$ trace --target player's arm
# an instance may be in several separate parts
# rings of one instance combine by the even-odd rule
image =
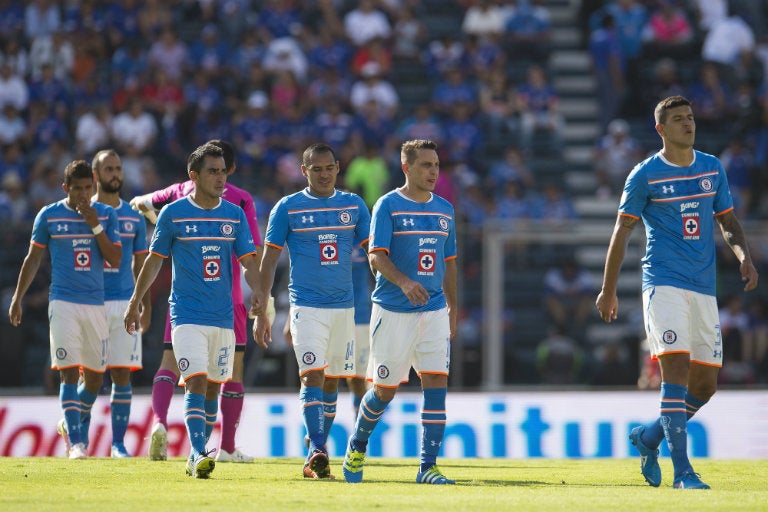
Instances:
[[[618,306],[618,299],[616,291],[621,266],[625,256],[627,244],[634,227],[638,222],[637,218],[619,214],[608,247],[604,271],[602,288],[596,300],[596,306],[602,319],[607,323],[617,318]]]
[[[420,283],[411,279],[399,270],[394,264],[385,250],[375,250],[369,253],[369,261],[372,271],[380,273],[388,280],[400,288],[413,305],[422,306],[427,304],[430,298],[428,293]]]
[[[252,288],[254,291],[258,289],[261,291],[261,297],[269,297],[274,283],[274,277],[277,264],[281,251],[279,248],[265,243],[264,251],[260,263],[258,279],[258,284],[260,288]],[[267,342],[271,342],[271,326],[265,314],[257,316],[254,322],[253,331],[255,341],[264,348],[267,348]]]
[[[157,220],[157,212],[152,200],[153,193],[137,196],[130,200],[129,204],[131,208],[142,215],[153,224],[155,224]]]
[[[738,219],[733,210],[731,210],[726,213],[715,217],[720,227],[722,235],[726,243],[731,249],[739,261],[741,277],[745,284],[744,290],[749,291],[755,289],[758,283],[758,274],[752,261],[744,231]]]
[[[140,316],[140,323],[142,332],[147,332],[151,322],[152,307],[151,300],[151,294],[145,293],[141,301]],[[133,254],[132,267],[135,280],[137,280],[146,259],[148,253],[143,252]]]
[[[112,267],[117,268],[120,266],[122,255],[122,249],[120,244],[111,240],[106,232],[109,227],[105,228],[100,223],[97,211],[89,202],[85,201],[76,206],[76,211],[80,214],[93,232],[99,249],[104,258]],[[112,213],[114,217],[114,222],[117,222],[116,214]]]
[[[42,246],[31,243],[29,249],[28,253],[23,262],[17,283],[17,287],[12,297],[9,309],[9,317],[11,325],[16,326],[20,325],[22,316],[22,301],[38,270],[45,250]]]
[[[449,316],[450,330],[450,336],[452,340],[457,332],[458,322],[457,324],[458,310],[457,287],[457,267],[456,258],[451,258],[445,262],[446,266],[445,274],[443,280],[443,288],[446,299]]]
[[[155,253],[150,253],[146,258],[137,279],[135,288],[124,314],[124,324],[127,331],[132,335],[141,321],[139,309],[139,305],[160,271],[164,258]]]

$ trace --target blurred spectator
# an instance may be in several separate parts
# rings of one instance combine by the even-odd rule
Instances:
[[[249,96],[246,102],[246,110],[244,114],[233,127],[233,137],[234,145],[239,151],[237,159],[239,167],[245,167],[261,160],[267,151],[269,135],[272,129],[272,123],[268,114],[269,99],[264,91],[253,91]]]
[[[355,117],[352,140],[355,153],[359,153],[363,152],[366,146],[371,144],[380,148],[384,154],[389,154],[389,150],[393,147],[396,133],[394,123],[392,119],[381,107],[375,99],[369,99],[361,108]]]
[[[167,117],[167,122],[173,122],[177,114],[182,110],[185,100],[183,90],[178,81],[171,78],[163,68],[156,68],[152,74],[152,79],[148,81],[141,89],[140,94],[141,98],[148,110],[156,116],[156,118],[162,120]]]
[[[173,14],[171,9],[168,4],[162,0],[144,0],[142,7],[138,14],[138,27],[144,40],[150,40],[155,38],[164,29],[172,25],[173,21]],[[130,45],[131,41],[126,43]]]
[[[0,220],[6,228],[9,225],[18,226],[30,221],[32,217],[29,201],[25,192],[24,185],[19,175],[14,172],[6,172],[2,177],[0,184]]]
[[[465,53],[463,44],[451,33],[446,33],[441,38],[433,40],[429,43],[424,54],[424,60],[432,79],[435,80],[437,75],[441,75],[450,68],[462,68],[465,61]]]
[[[57,104],[63,104],[69,108],[70,102],[70,98],[69,91],[64,82],[56,77],[54,73],[53,66],[49,63],[45,63],[42,67],[39,75],[30,82],[28,87],[30,103],[39,103],[45,106],[46,110],[53,111]]]
[[[2,155],[0,155],[0,176],[3,177],[8,174],[14,174],[20,178],[25,183],[29,180],[29,173],[24,154],[20,141],[3,145]]]
[[[351,89],[350,96],[350,101],[352,106],[357,113],[361,113],[364,107],[369,101],[374,100],[377,104],[381,113],[388,119],[392,119],[397,112],[399,104],[399,97],[393,85],[381,77],[379,65],[373,62],[368,62],[361,71],[362,78],[354,83]]]
[[[308,59],[311,67],[314,73],[318,73],[325,69],[335,69],[341,77],[345,77],[349,75],[349,63],[354,51],[352,47],[343,39],[334,37],[332,30],[326,26],[321,26],[316,39],[309,48]]]
[[[7,103],[2,109],[2,113],[0,113],[0,144],[8,144],[18,142],[26,143],[27,137],[27,124],[20,115],[18,109],[11,103]]]
[[[658,55],[686,57],[690,54],[693,35],[693,29],[685,12],[675,4],[674,0],[658,0],[658,7],[651,15],[645,30],[644,37],[646,44],[644,50],[644,56]]]
[[[139,98],[133,98],[129,101],[127,110],[118,114],[113,120],[112,129],[112,136],[117,146],[118,152],[127,152],[129,148],[134,148],[138,153],[143,154],[151,149],[155,141],[158,134],[158,129],[156,121],[151,114],[145,111],[143,103]],[[199,77],[204,74],[198,74]]]
[[[567,333],[578,340],[584,340],[586,326],[593,307],[593,298],[595,291],[589,271],[579,265],[574,257],[570,256],[562,259],[559,264],[547,270],[544,276],[544,303],[547,314],[553,323],[564,328],[563,333]]]
[[[444,117],[449,115],[457,103],[464,103],[472,105],[476,104],[477,98],[476,93],[463,70],[457,67],[453,67],[446,70],[443,75],[444,79],[439,82],[432,92],[431,99],[432,105],[435,111]]]
[[[266,71],[275,75],[282,71],[291,71],[299,82],[303,83],[306,81],[308,69],[308,61],[303,51],[297,42],[292,38],[286,37],[273,40],[268,44],[262,65]]]
[[[28,52],[25,47],[23,47],[17,39],[7,39],[0,53],[0,63],[7,62],[11,67],[13,75],[14,74],[21,77],[26,77],[30,71],[30,65]]]
[[[696,122],[700,127],[711,128],[722,126],[723,121],[729,117],[729,92],[725,84],[720,78],[720,74],[716,65],[710,62],[705,62],[700,69],[700,78],[690,86],[687,95],[688,99],[696,106]]]
[[[282,111],[295,106],[304,106],[306,99],[305,92],[297,80],[293,72],[289,70],[283,70],[276,73],[272,82],[269,93],[271,103],[273,108],[278,111]]]
[[[564,190],[560,183],[555,181],[548,181],[540,186],[540,192],[532,199],[532,218],[549,225],[551,227],[559,227],[567,225],[578,217],[572,201],[570,197]]]
[[[549,143],[548,150],[558,155],[562,149],[561,141],[564,129],[564,119],[559,110],[559,97],[554,89],[548,82],[544,69],[537,65],[531,65],[528,69],[526,75],[526,82],[520,85],[517,90],[517,107],[521,115],[520,146],[525,151],[532,150],[534,132],[541,130],[547,133]]]
[[[609,122],[618,116],[625,93],[625,62],[614,17],[608,13],[603,13],[599,26],[591,32],[589,42],[589,49],[593,71],[597,80],[597,100],[599,104],[598,116],[602,130],[605,130]]]
[[[751,153],[744,143],[744,139],[734,136],[719,157],[725,170],[737,214],[741,218],[750,218],[754,187],[753,180],[753,175],[756,171],[754,159]]]
[[[345,174],[344,184],[347,189],[361,196],[370,210],[375,203],[390,187],[390,173],[386,161],[382,156],[376,144],[365,144],[365,153],[357,156],[348,164]]]
[[[756,42],[754,34],[751,28],[739,15],[732,14],[727,17],[719,20],[714,23],[704,38],[701,53],[702,58],[706,61],[711,61],[726,67],[734,64],[742,51],[755,49]]]
[[[343,110],[339,101],[335,99],[329,99],[323,106],[324,108],[314,117],[314,123],[317,128],[318,137],[332,147],[337,151],[341,151],[341,149],[351,138],[354,125],[354,117]]]
[[[653,68],[653,74],[643,88],[642,99],[643,103],[650,112],[660,100],[667,97],[678,95],[684,95],[686,92],[682,82],[679,77],[678,66],[675,61],[669,58],[662,58],[657,61]]]
[[[77,118],[75,131],[76,151],[81,158],[85,158],[89,155],[95,154],[96,151],[109,145],[111,135],[112,113],[107,103],[100,103],[95,108],[86,110]]]
[[[292,0],[266,0],[259,10],[257,26],[262,30],[266,30],[268,34],[267,38],[282,38],[300,35],[302,28],[300,16]]]
[[[253,64],[260,65],[266,53],[266,47],[258,38],[256,31],[249,30],[244,32],[241,39],[238,44],[234,47],[231,59],[231,65],[233,69],[239,76],[246,76],[249,72]]]
[[[351,86],[350,81],[341,76],[335,67],[325,67],[317,70],[314,77],[308,87],[307,96],[311,106],[315,109],[321,111],[326,108],[327,103],[336,103],[345,108],[347,107]]]
[[[6,104],[10,103],[14,105],[18,111],[22,111],[26,109],[29,99],[29,92],[27,84],[22,77],[14,73],[12,68],[9,62],[2,62],[0,65],[0,108],[3,108]]]
[[[376,9],[373,0],[360,0],[355,8],[348,12],[344,18],[344,25],[346,34],[355,46],[361,46],[376,36],[385,39],[389,39],[391,32],[391,27],[389,21],[384,13]]]
[[[353,56],[351,64],[351,69],[354,75],[360,76],[363,67],[367,64],[372,62],[378,65],[380,72],[383,76],[389,76],[392,71],[392,52],[380,37],[374,37],[358,48]]]
[[[491,162],[489,174],[486,181],[488,188],[492,190],[500,190],[507,182],[515,182],[524,189],[531,188],[534,184],[535,180],[531,171],[524,161],[523,156],[519,148],[514,145],[509,145],[504,148],[503,154],[503,158],[497,159]]]
[[[465,13],[462,23],[462,31],[466,34],[474,35],[483,38],[489,38],[498,39],[505,30],[505,24],[506,20],[503,8],[490,0],[479,0],[469,7]]]
[[[151,45],[147,56],[149,65],[165,69],[169,76],[174,79],[181,79],[189,64],[188,50],[185,44],[178,40],[177,34],[173,28],[167,27],[162,31],[160,35]]]
[[[23,3],[16,0],[0,0],[0,37],[9,40],[19,40],[23,37],[25,20],[25,15]]]
[[[32,77],[39,79],[43,71],[43,67],[47,65],[52,67],[54,76],[61,81],[70,81],[75,59],[75,49],[68,35],[63,32],[58,31],[50,34],[35,38],[31,45],[29,55]]]
[[[427,31],[423,22],[414,14],[414,10],[408,6],[406,6],[399,11],[393,27],[393,56],[399,59],[414,60],[418,59],[426,41]]]
[[[518,139],[519,119],[517,111],[515,89],[508,81],[505,70],[497,69],[480,82],[479,95],[479,108],[491,140],[497,141],[510,136]]]
[[[61,28],[61,17],[59,9],[58,2],[51,0],[30,0],[25,9],[24,16],[25,16],[24,29],[26,38],[31,41],[40,36],[46,36],[51,34]]]
[[[34,159],[40,153],[45,151],[51,144],[55,140],[59,140],[68,145],[70,139],[69,128],[68,112],[62,104],[57,104],[54,109],[48,110],[43,103],[32,103],[30,109],[28,129],[28,137],[30,151],[28,153],[30,158]]]
[[[607,134],[601,137],[595,145],[593,155],[593,163],[598,185],[597,195],[602,198],[617,198],[621,193],[627,176],[634,166],[642,159],[643,149],[637,140],[631,136],[629,124],[624,119],[615,119],[608,124]]]
[[[531,211],[531,206],[526,195],[525,190],[517,180],[511,180],[499,185],[495,190],[499,191],[496,201],[496,206],[495,217],[501,219],[512,221],[522,221],[530,219]]]
[[[562,324],[554,324],[545,338],[536,347],[536,366],[542,384],[560,385],[577,384],[580,380],[580,376],[584,361],[584,356],[577,342],[566,334]]]
[[[728,0],[692,0],[692,6],[696,14],[698,22],[698,26],[702,33],[706,33],[718,22],[727,17],[728,11]]]
[[[216,84],[221,82],[217,80],[212,80],[210,76],[203,72],[193,74],[192,80],[188,80],[183,88],[183,96],[186,103],[193,105],[200,114],[203,115],[212,110],[218,109],[222,100],[222,95]]]
[[[229,46],[223,39],[219,37],[219,30],[215,24],[207,24],[201,30],[199,39],[197,39],[189,46],[188,53],[190,63],[194,68],[196,73],[205,72],[211,76],[216,77],[229,72],[229,57],[232,53],[232,49]]]
[[[429,103],[425,102],[416,105],[413,110],[412,114],[401,121],[397,129],[397,135],[402,140],[413,140],[417,139],[432,140],[441,146],[445,139],[445,135],[443,127],[438,117],[434,113]]]
[[[718,381],[722,383],[735,384],[751,383],[755,381],[754,368],[750,360],[745,358],[744,350],[748,343],[747,340],[750,336],[750,320],[740,293],[735,293],[726,297],[721,301],[722,305],[719,310],[720,330],[724,351],[723,355],[724,364],[720,371]]]
[[[551,48],[551,39],[552,35],[549,11],[543,5],[541,0],[517,0],[516,4],[505,24],[505,37],[508,56],[512,59],[524,59],[530,61],[544,62],[548,59]]]
[[[501,48],[494,40],[480,38],[470,35],[465,38],[464,43],[466,71],[470,76],[483,80],[487,79],[488,75],[497,72],[507,72],[506,66],[507,61],[505,52]]]
[[[37,212],[44,206],[65,197],[65,195],[61,187],[62,182],[61,177],[61,171],[46,163],[38,167],[38,171],[39,177],[31,181],[29,189],[29,195],[32,211]]]
[[[441,158],[454,163],[463,163],[475,167],[485,141],[484,134],[472,116],[473,104],[465,101],[458,101],[443,124],[446,137],[446,144],[440,149]]]
[[[130,41],[126,45],[116,49],[111,58],[111,65],[112,79],[113,83],[121,83],[127,80],[131,80],[135,81],[144,75],[149,65],[148,55],[139,41]],[[157,66],[158,69],[165,69],[161,66]]]

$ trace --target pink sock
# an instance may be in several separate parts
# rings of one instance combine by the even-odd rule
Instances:
[[[220,449],[232,453],[235,449],[235,440],[236,430],[239,424],[241,413],[243,407],[244,387],[242,383],[230,381],[224,384],[221,392],[220,411],[222,419],[221,442]]]
[[[155,423],[160,422],[167,428],[167,419],[168,411],[177,380],[176,376],[172,371],[166,370],[158,370],[153,379],[152,394],[152,406],[155,419]]]

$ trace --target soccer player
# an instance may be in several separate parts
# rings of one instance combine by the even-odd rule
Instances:
[[[439,162],[436,143],[428,140],[412,140],[404,143],[401,149],[401,164],[405,177],[405,185],[386,194],[375,203],[372,215],[369,260],[371,267],[376,273],[376,284],[372,296],[370,361],[368,375],[374,386],[364,396],[354,429],[349,441],[343,465],[343,474],[348,483],[362,482],[365,454],[369,438],[388,405],[393,399],[400,383],[406,380],[411,367],[420,375],[423,394],[421,458],[415,482],[430,484],[455,484],[453,480],[446,478],[435,463],[443,439],[446,421],[446,398],[450,356],[450,340],[455,334],[457,326],[456,244],[453,206],[433,192],[439,173]]]
[[[290,259],[289,289],[290,301],[290,331],[301,380],[300,398],[304,423],[309,440],[308,453],[303,470],[304,477],[315,479],[332,478],[326,446],[327,437],[335,417],[339,378],[355,377],[354,328],[354,298],[352,278],[352,253],[354,245],[367,248],[370,215],[364,201],[356,194],[335,189],[339,168],[339,162],[333,149],[326,144],[317,143],[307,147],[303,153],[301,170],[309,185],[304,190],[282,198],[271,211],[265,238],[265,250],[260,269],[264,294],[270,292],[273,283],[276,265],[283,247],[288,246]],[[255,324],[257,342],[269,335],[269,328],[257,318]]]
[[[228,173],[221,149],[213,144],[204,144],[191,153],[188,159],[188,174],[194,183],[194,191],[188,196],[171,203],[161,210],[147,257],[124,315],[124,326],[132,334],[140,323],[139,304],[159,272],[164,259],[172,255],[172,279],[170,299],[171,333],[174,356],[186,386],[184,412],[185,422],[192,449],[186,467],[186,473],[196,478],[207,478],[216,465],[205,446],[216,421],[220,384],[231,380],[235,348],[234,311],[232,292],[233,279],[238,278],[231,262],[234,255],[245,269],[244,276],[252,290],[251,311],[255,314],[263,314],[258,273],[258,257],[243,209],[222,199]]]
[[[357,370],[357,375],[346,379],[349,388],[353,395],[353,405],[357,415],[363,397],[368,390],[368,386],[365,374],[367,370],[370,352],[369,330],[371,313],[371,273],[366,252],[360,247],[355,247],[352,256],[352,274],[354,293],[355,352],[355,363]]]
[[[96,195],[91,199],[112,207],[117,212],[120,235],[122,243],[122,257],[119,268],[104,265],[105,305],[109,330],[107,365],[112,383],[111,399],[110,397],[112,436],[111,456],[117,458],[131,457],[124,446],[124,437],[129,421],[132,397],[131,372],[142,368],[142,346],[141,333],[149,328],[151,313],[151,302],[147,293],[141,307],[141,327],[132,334],[127,333],[123,325],[123,313],[134,288],[134,276],[139,273],[147,254],[146,226],[144,218],[133,210],[120,196],[124,178],[120,157],[112,148],[98,151],[91,162],[96,180]],[[80,419],[84,422],[91,421],[89,416]]]
[[[660,101],[655,108],[655,128],[662,141],[662,149],[636,166],[627,177],[619,207],[617,219],[607,251],[602,288],[596,300],[596,306],[602,319],[608,323],[618,317],[617,283],[628,240],[635,225],[641,218],[646,228],[647,246],[643,264],[643,306],[646,332],[653,355],[658,358],[662,380],[661,387],[660,418],[648,424],[635,427],[629,437],[641,454],[641,472],[650,486],[660,486],[662,478],[658,460],[658,445],[666,436],[674,468],[673,487],[679,489],[710,489],[694,471],[688,458],[686,423],[715,393],[724,350],[720,333],[716,292],[714,221],[718,224],[724,239],[739,261],[739,268],[745,291],[756,289],[758,274],[751,259],[745,234],[735,214],[725,172],[721,163],[716,157],[693,149],[696,125],[690,102],[682,96],[671,96]]]
[[[220,400],[222,421],[221,442],[216,458],[218,462],[248,463],[254,459],[239,450],[235,444],[236,431],[239,425],[244,399],[244,359],[247,342],[247,318],[240,279],[236,277],[233,281],[232,295],[235,311],[235,334],[236,344],[232,380],[223,384]],[[166,321],[164,349],[160,366],[154,377],[152,389],[152,403],[155,420],[150,439],[149,455],[151,460],[167,460],[167,414],[179,374],[171,342],[170,315]],[[152,222],[156,222],[156,211],[168,204],[194,191],[194,183],[190,180],[132,199],[131,204]],[[227,183],[222,198],[241,207],[245,213],[251,235],[259,253],[261,249],[261,238],[253,198],[247,191]],[[222,140],[211,140],[210,143],[222,149],[229,176],[236,170],[235,153],[230,144]],[[235,277],[240,275],[239,264],[234,260]]]
[[[10,323],[15,327],[21,323],[23,298],[37,272],[46,247],[50,253],[52,272],[49,299],[50,344],[52,368],[61,372],[60,399],[65,420],[60,431],[64,436],[69,459],[83,459],[87,457],[88,424],[81,421],[81,417],[89,414],[100,388],[107,363],[107,347],[108,329],[104,301],[104,263],[119,268],[122,254],[117,214],[112,207],[90,200],[94,190],[94,178],[91,166],[83,160],[76,160],[67,165],[64,172],[63,189],[68,197],[42,208],[35,218],[29,251],[23,262],[9,310]],[[77,388],[81,368],[83,376],[83,386]]]

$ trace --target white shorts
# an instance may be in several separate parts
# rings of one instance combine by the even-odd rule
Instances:
[[[360,374],[366,370],[368,366],[370,353],[370,324],[355,324],[355,357],[357,373]]]
[[[643,293],[643,304],[646,332],[651,353],[655,357],[663,354],[688,353],[692,362],[721,368],[723,357],[723,348],[716,297],[670,286],[659,286],[646,289]]]
[[[371,328],[371,355],[368,371],[368,380],[382,387],[398,387],[400,383],[407,381],[411,366],[420,375],[424,373],[444,375],[449,375],[450,357],[450,324],[447,308],[434,311],[407,313],[402,313],[387,311],[377,304],[372,306]]]
[[[132,372],[142,368],[142,339],[140,331],[136,330],[134,334],[129,334],[125,328],[123,317],[129,301],[125,300],[117,300],[113,301],[106,301],[105,305],[109,330],[107,366],[111,368],[129,368]]]
[[[108,327],[104,305],[92,305],[78,304],[60,300],[54,300],[49,303],[48,313],[49,319],[51,362],[51,369],[63,369],[80,366],[95,372],[104,372],[107,364],[107,349]]]
[[[312,370],[324,370],[327,378],[343,378],[359,376],[355,372],[354,308],[337,309],[333,308],[317,308],[292,305],[290,309],[290,331],[292,336],[294,349],[301,377]]]
[[[173,350],[181,376],[185,380],[197,375],[206,375],[208,381],[219,383],[227,382],[232,378],[235,343],[234,330],[217,327],[192,324],[182,324],[172,329],[171,334]]]

